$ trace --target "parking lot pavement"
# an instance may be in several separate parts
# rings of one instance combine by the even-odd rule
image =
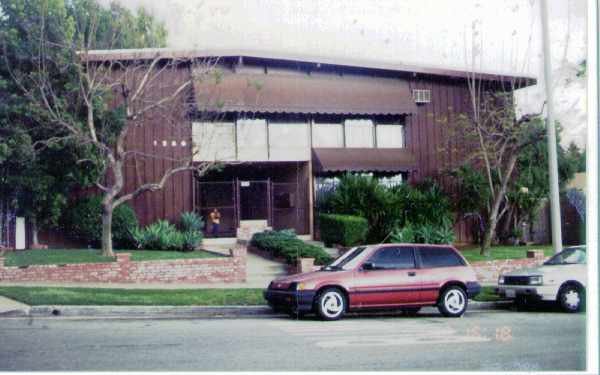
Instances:
[[[354,315],[337,322],[324,322],[309,318],[297,321],[285,318],[260,319],[88,320],[59,318],[27,319],[0,319],[0,370],[63,370],[160,370],[223,371],[246,370],[321,370],[338,371],[361,370],[442,370],[519,371],[542,370],[568,371],[585,369],[585,314],[566,314],[545,308],[525,311],[473,311],[458,319],[443,318],[433,309],[425,309],[416,317],[389,315],[368,316]]]

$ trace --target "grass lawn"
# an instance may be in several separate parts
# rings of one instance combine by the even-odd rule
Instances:
[[[493,246],[491,249],[491,255],[488,257],[480,255],[480,247],[471,247],[461,250],[462,255],[466,258],[468,262],[509,259],[517,259],[526,258],[526,254],[527,250],[541,249],[544,250],[545,256],[550,256],[555,254],[551,245],[532,245],[530,246]]]
[[[100,250],[96,249],[50,249],[46,250],[30,250],[5,252],[5,266],[18,266],[79,263],[95,263],[112,262],[116,260],[114,257],[105,257],[100,254]],[[141,250],[115,250],[116,253],[123,252],[127,252],[131,253],[131,260],[135,261],[201,258],[219,257],[221,255],[200,250],[191,252],[165,251]]]
[[[178,289],[168,290],[146,289],[121,289],[87,288],[32,287],[8,286],[0,288],[0,295],[31,305],[148,305],[190,306],[199,305],[207,306],[228,305],[263,305],[267,302],[263,298],[261,289]]]
[[[0,295],[31,305],[135,305],[158,306],[162,305],[179,306],[208,306],[229,305],[246,306],[267,304],[262,295],[262,289],[179,289],[169,290],[147,289],[121,289],[85,288],[33,287],[7,286],[0,288]],[[499,296],[493,293],[493,286],[484,286],[480,294],[476,296],[475,301],[485,302],[501,300]]]

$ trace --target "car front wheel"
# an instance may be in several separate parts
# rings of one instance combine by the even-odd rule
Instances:
[[[559,293],[558,298],[560,305],[564,311],[572,313],[578,312],[582,310],[584,305],[585,298],[585,294],[583,290],[577,286],[571,285],[566,286],[562,287]]]
[[[346,308],[346,299],[343,293],[338,288],[325,288],[319,295],[316,302],[317,306],[315,307],[320,318],[324,320],[338,320],[344,315]]]
[[[439,300],[438,307],[440,313],[446,317],[459,317],[463,315],[467,308],[468,299],[466,294],[464,290],[458,286],[451,286],[443,291],[441,295]]]

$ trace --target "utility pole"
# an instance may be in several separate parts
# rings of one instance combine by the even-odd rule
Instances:
[[[551,218],[552,241],[555,254],[561,252],[562,248],[561,218],[560,209],[557,154],[557,146],[555,124],[553,108],[553,86],[551,76],[551,59],[548,20],[547,0],[540,0],[542,28],[544,65],[544,77],[547,102],[547,116],[546,121],[548,150],[550,189]]]

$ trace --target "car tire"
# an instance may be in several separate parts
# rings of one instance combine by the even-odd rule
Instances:
[[[404,308],[401,308],[400,310],[404,315],[411,316],[416,316],[421,309],[421,307],[408,307]]]
[[[561,288],[558,294],[557,298],[560,305],[562,309],[566,312],[571,313],[575,313],[579,312],[583,310],[585,305],[585,290],[575,285],[566,285]]]
[[[459,317],[463,315],[467,308],[468,302],[468,298],[466,293],[464,289],[458,286],[450,286],[441,293],[437,307],[441,314],[446,317]]]
[[[342,318],[346,311],[347,307],[347,301],[343,292],[337,288],[324,288],[319,294],[316,300],[316,312],[321,319],[330,321]]]

